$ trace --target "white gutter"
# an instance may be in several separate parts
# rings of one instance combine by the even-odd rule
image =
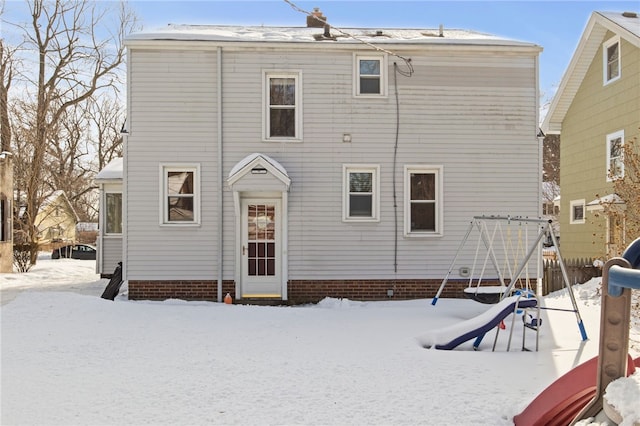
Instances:
[[[218,181],[218,194],[217,199],[218,213],[217,228],[218,232],[217,249],[217,264],[218,268],[217,289],[217,301],[222,302],[223,265],[223,187],[224,183],[223,176],[223,163],[222,159],[223,151],[223,133],[222,125],[223,121],[222,108],[222,46],[217,47],[217,159]]]

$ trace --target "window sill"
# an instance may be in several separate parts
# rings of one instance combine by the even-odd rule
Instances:
[[[426,233],[418,233],[415,232],[411,233],[405,233],[403,237],[411,239],[418,238],[439,238],[443,237],[443,233],[439,232],[434,232],[430,233],[424,232]]]

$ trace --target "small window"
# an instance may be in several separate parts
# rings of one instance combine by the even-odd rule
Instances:
[[[285,73],[265,72],[265,140],[297,140],[301,139],[301,112],[300,89],[300,73]]]
[[[570,222],[572,224],[585,224],[585,200],[583,199],[581,200],[574,200],[570,202],[570,215],[571,213]]]
[[[355,55],[354,73],[355,81],[354,87],[356,96],[386,96],[387,91],[386,67],[386,57],[383,55]]]
[[[344,165],[344,197],[343,220],[348,221],[378,221],[379,179],[379,166],[358,166]]]
[[[199,223],[199,201],[198,197],[199,185],[199,166],[187,166],[189,167],[161,165],[163,187],[161,192],[163,197],[161,204],[162,208],[161,223],[166,224],[195,224]]]
[[[105,209],[106,213],[105,218],[105,234],[122,234],[122,193],[106,193],[105,198]]]
[[[610,39],[603,44],[603,71],[604,83],[605,85],[619,79],[621,74],[620,38],[616,36]]]
[[[441,183],[442,170],[442,166],[405,166],[405,236],[438,236],[442,235],[442,182]]]
[[[620,131],[607,135],[607,181],[611,181],[623,178],[624,176],[624,153],[623,149],[624,139],[624,131]]]

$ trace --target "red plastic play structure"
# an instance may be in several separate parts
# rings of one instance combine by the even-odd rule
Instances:
[[[573,369],[558,379],[533,400],[527,408],[513,418],[515,426],[565,426],[586,418],[593,417],[603,409],[603,395],[608,384],[617,379],[634,373],[636,368],[640,368],[640,357],[634,360],[628,355],[630,314],[631,310],[631,288],[640,289],[640,237],[630,245],[621,258],[613,258],[605,263],[603,270],[600,338],[599,355]]]

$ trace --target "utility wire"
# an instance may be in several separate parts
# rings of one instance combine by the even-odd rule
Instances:
[[[397,70],[401,75],[409,77],[413,74],[414,70],[410,58],[406,58],[400,55],[369,42],[332,25],[325,21],[325,24],[331,29],[347,37],[351,38],[376,50],[401,59],[405,64],[407,68],[407,71]],[[292,9],[311,17],[318,19],[313,13],[301,8],[289,0],[283,0],[285,3],[289,4]]]

